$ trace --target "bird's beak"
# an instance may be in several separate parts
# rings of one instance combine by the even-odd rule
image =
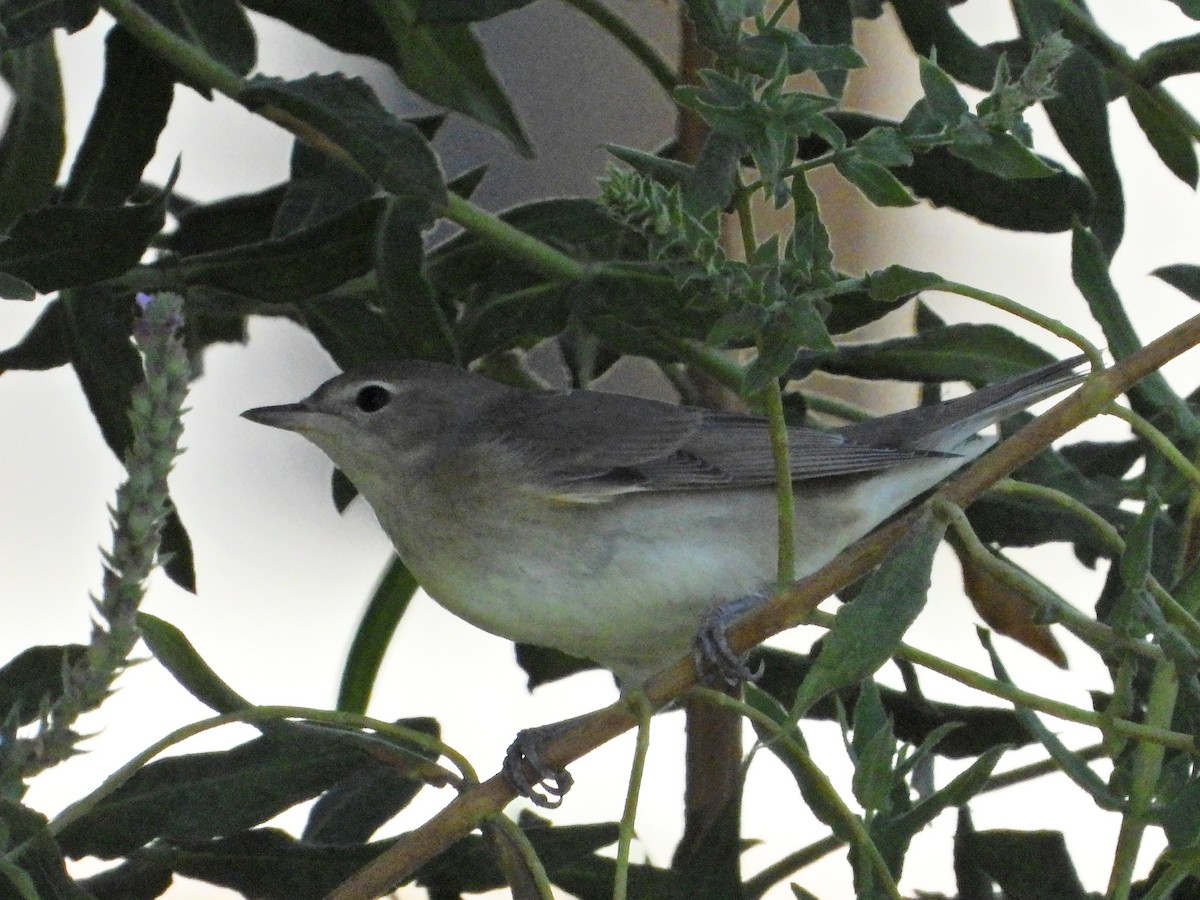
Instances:
[[[299,431],[305,426],[311,423],[313,412],[306,403],[297,403],[254,408],[241,413],[242,417],[259,424],[294,431]]]

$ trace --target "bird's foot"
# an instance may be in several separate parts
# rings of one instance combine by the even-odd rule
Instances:
[[[714,607],[704,619],[693,641],[692,656],[698,676],[703,682],[717,686],[735,687],[747,682],[755,682],[763,675],[763,665],[761,661],[757,670],[751,670],[747,664],[747,656],[734,651],[728,642],[727,631],[730,624],[743,614],[761,605],[769,599],[770,593],[756,592]]]
[[[542,746],[570,726],[571,722],[561,722],[520,731],[507,751],[502,768],[503,774],[518,793],[542,808],[557,808],[573,784],[573,778],[566,769],[549,766],[541,760]]]

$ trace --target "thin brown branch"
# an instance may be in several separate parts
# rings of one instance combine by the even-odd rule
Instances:
[[[1108,403],[1168,361],[1200,343],[1200,316],[1191,318],[1107,370],[1092,375],[1080,389],[981,458],[940,489],[937,494],[963,507],[1079,424],[1104,411]],[[326,900],[374,900],[411,877],[414,872],[515,797],[514,790],[500,774],[463,792],[432,818],[329,894]],[[878,565],[893,544],[909,529],[914,510],[886,524],[842,552],[824,568],[799,581],[731,626],[728,639],[736,650],[748,650],[773,635],[804,622],[820,602]],[[544,747],[543,763],[561,768],[637,724],[625,703],[617,703],[585,717]],[[692,660],[683,659],[651,680],[644,691],[655,709],[676,698],[697,683]]]

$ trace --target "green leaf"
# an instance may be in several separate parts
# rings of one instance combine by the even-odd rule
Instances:
[[[901,133],[897,128],[889,126],[876,126],[867,131],[863,136],[854,142],[853,148],[858,155],[864,159],[887,167],[898,166],[911,166],[914,161],[913,154]]]
[[[958,324],[925,331],[912,337],[898,338],[869,344],[840,346],[837,353],[822,361],[819,368],[829,372],[863,378],[929,382],[964,380],[977,385],[1016,376],[1053,361],[1053,357],[1043,349],[997,325]]]
[[[46,38],[0,55],[0,73],[13,95],[0,141],[0,230],[5,230],[18,216],[45,203],[54,187],[65,149],[65,118],[61,77],[53,40]]]
[[[424,273],[425,254],[419,219],[419,210],[414,210],[411,203],[392,199],[383,218],[377,240],[375,267],[383,301],[381,312],[403,338],[396,350],[408,357],[452,363],[457,361],[457,352],[447,315],[437,302],[432,287]]]
[[[174,88],[171,68],[120,27],[111,29],[106,37],[104,82],[92,116],[63,191],[62,202],[74,206],[120,206],[139,185],[146,165],[154,155],[158,138],[165,124],[172,105]]]
[[[1037,155],[1010,134],[988,132],[986,141],[955,141],[949,145],[949,152],[966,160],[982,170],[1006,179],[1040,179],[1054,174],[1056,169],[1048,165]]]
[[[280,108],[303,122],[310,132],[308,140],[319,138],[345,150],[364,172],[384,189],[398,196],[415,198],[439,206],[446,202],[447,195],[438,161],[419,128],[388,113],[379,102],[371,88],[361,79],[332,74],[311,76],[291,81],[260,77],[252,78],[239,99],[250,109],[267,104]]]
[[[743,34],[737,45],[736,61],[742,68],[768,78],[772,76],[782,59],[788,73],[844,71],[866,67],[864,59],[849,41],[830,45],[814,43],[804,35],[787,29],[774,28],[752,35]]]
[[[160,264],[187,285],[201,285],[271,304],[294,301],[329,291],[370,271],[374,263],[376,232],[386,202],[380,198],[372,198],[314,227],[279,238],[194,255]]]
[[[158,662],[194,697],[218,713],[236,712],[250,708],[252,704],[242,697],[220,678],[200,656],[186,636],[177,628],[164,620],[146,613],[139,613],[137,622],[145,643]]]
[[[192,206],[178,214],[178,228],[162,238],[164,247],[182,257],[265,240],[270,237],[278,210],[285,196],[288,185],[282,184],[255,193],[232,196],[206,204]]]
[[[617,145],[607,144],[603,148],[617,159],[625,163],[637,172],[647,176],[659,183],[668,186],[682,183],[693,171],[692,166],[671,158]]]
[[[1190,134],[1168,111],[1164,110],[1154,96],[1136,83],[1129,83],[1126,98],[1139,126],[1161,160],[1173,174],[1191,188],[1196,189],[1200,173]]]
[[[943,283],[944,279],[936,273],[911,269],[901,265],[895,264],[884,269],[869,273],[865,277],[867,292],[873,301],[886,302],[909,297],[919,292]]]
[[[282,199],[275,214],[270,237],[280,238],[315,227],[370,199],[375,192],[374,184],[362,173],[297,140],[293,145],[289,179]]]
[[[1098,237],[1078,224],[1073,231],[1071,268],[1073,281],[1087,301],[1092,315],[1101,326],[1110,351],[1115,359],[1121,360],[1140,349],[1141,343],[1111,279],[1108,257]],[[1161,411],[1168,413],[1175,421],[1175,427],[1189,434],[1200,434],[1200,424],[1185,403],[1169,386],[1160,372],[1152,372],[1127,392],[1136,411],[1155,419]]]
[[[1171,0],[1187,16],[1195,20],[1200,20],[1200,0]]]
[[[361,769],[368,759],[358,745],[329,730],[311,727],[281,728],[228,750],[166,757],[150,763],[59,833],[60,843],[71,856],[94,855],[104,859],[125,856],[157,837],[173,841],[202,840],[234,833],[269,819],[296,804],[304,802]]]
[[[42,293],[97,282],[123,274],[138,263],[150,242],[163,226],[165,218],[165,199],[174,180],[174,172],[171,181],[159,195],[144,203],[109,207],[47,206],[21,216],[0,245],[0,269],[30,283]]]
[[[379,669],[394,632],[418,587],[417,581],[398,558],[393,558],[377,584],[357,629],[343,670],[337,705],[338,710],[362,714],[366,711]]]
[[[0,868],[0,894],[7,899],[18,896],[25,900],[93,900],[90,894],[83,891],[67,873],[62,851],[49,830],[46,817],[9,799],[0,799],[0,830],[8,839],[5,849],[21,846],[20,852],[5,853],[4,866]]]
[[[1081,49],[1077,49],[1058,70],[1055,83],[1060,96],[1044,102],[1044,107],[1059,139],[1070,155],[1077,163],[1090,184],[1095,196],[1095,202],[1089,222],[1110,258],[1115,252],[1123,236],[1125,206],[1120,176],[1113,154],[1107,114],[1108,97],[1103,69],[1092,55]]]
[[[174,879],[169,868],[139,859],[135,859],[109,868],[78,882],[89,895],[97,900],[112,900],[116,898],[123,900],[153,900],[165,894]]]
[[[39,719],[44,704],[56,702],[63,692],[63,673],[82,659],[87,650],[84,645],[71,644],[62,646],[34,646],[24,650],[0,668],[0,720],[20,727]]]
[[[404,760],[398,758],[385,761],[371,761],[360,770],[339,782],[317,800],[310,813],[302,835],[303,839],[320,843],[340,845],[365,843],[377,829],[388,822],[410,802],[426,783],[412,773],[412,768],[404,766]],[[429,718],[400,719],[396,724],[438,738],[440,734],[440,726],[436,720]],[[433,750],[411,746],[413,767],[419,759],[435,763],[438,753]]]
[[[66,330],[68,324],[62,302],[55,299],[49,303],[38,318],[18,343],[0,353],[0,372],[11,370],[48,370],[70,362],[69,336]]]
[[[829,234],[822,219],[818,201],[806,177],[802,173],[794,176],[792,180],[793,214],[793,231],[787,242],[788,261],[796,268],[801,278],[813,280],[832,273],[833,256]]]
[[[798,5],[803,32],[807,38],[818,44],[836,45],[853,43],[853,12],[850,0],[799,0]],[[827,91],[833,96],[840,97],[844,90],[848,74],[845,70],[832,69],[817,72],[818,77]]]
[[[930,58],[936,51],[938,67],[959,81],[983,91],[991,89],[999,55],[990,48],[979,46],[960,28],[951,15],[949,5],[940,2],[931,3],[926,0],[894,0],[891,4],[912,47],[923,58]]]
[[[741,157],[745,148],[741,141],[716,131],[708,135],[694,165],[681,181],[681,186],[684,210],[700,218],[711,209],[724,209],[731,203],[739,170]]]
[[[36,298],[37,292],[33,286],[21,279],[0,271],[0,298],[27,301],[31,301]]]
[[[49,37],[55,28],[64,28],[70,33],[77,32],[89,24],[99,9],[98,0],[6,0],[0,7],[0,53],[25,46],[35,41]]]
[[[1155,269],[1151,273],[1194,300],[1200,301],[1200,266],[1185,264],[1173,264]]]
[[[942,538],[945,528],[926,513],[925,519],[895,546],[852,603],[845,604],[839,609],[833,626],[823,642],[820,655],[801,685],[792,705],[792,716],[795,720],[826,694],[868,677],[894,654],[910,624],[924,606],[928,591],[933,555]]]
[[[1077,876],[1062,833],[1050,831],[1034,831],[990,830],[961,835],[955,846],[956,865],[979,869],[998,884],[1006,897],[1019,898],[1054,898],[1058,900],[1086,900],[1089,896]]]
[[[1089,794],[1101,809],[1121,810],[1122,800],[1114,794],[1100,777],[1091,769],[1086,760],[1067,748],[1057,736],[1045,726],[1034,712],[1026,707],[1016,706],[1015,711],[1018,718],[1029,732],[1041,742],[1051,757],[1071,780]],[[1013,683],[992,644],[990,635],[981,627],[977,633],[990,658],[994,674],[998,680],[1011,687]]]
[[[854,796],[865,812],[872,813],[888,809],[893,788],[893,763],[897,747],[894,733],[884,714],[877,687],[871,678],[864,680],[855,709],[853,744],[855,763],[852,786]]]
[[[901,207],[914,205],[918,202],[889,170],[878,164],[854,155],[838,156],[834,161],[835,168],[844,178],[850,182],[874,205],[884,207]]]
[[[1173,796],[1165,798],[1159,814],[1159,819],[1171,848],[1179,851],[1195,845],[1200,836],[1200,778],[1194,777]]]
[[[920,81],[929,112],[943,125],[951,127],[957,126],[970,112],[970,108],[959,92],[953,81],[936,63],[922,55],[918,57]]]
[[[177,36],[240,75],[246,75],[254,68],[256,59],[256,44],[254,32],[245,12],[236,0],[139,0],[139,5]],[[199,90],[207,97],[209,90],[207,86],[200,86]]]

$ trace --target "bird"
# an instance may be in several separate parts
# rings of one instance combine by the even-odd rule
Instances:
[[[335,376],[299,402],[247,410],[243,415],[254,422],[295,432],[319,447],[367,500],[399,556],[430,597],[461,618],[495,635],[584,657],[613,672],[623,692],[637,689],[655,673],[688,653],[701,626],[715,611],[765,594],[777,578],[776,473],[766,417],[705,409],[592,390],[530,390],[499,383],[477,372],[433,362],[408,359],[363,365]],[[787,427],[794,503],[795,575],[808,575],[991,446],[996,439],[979,431],[1081,381],[1080,356],[1042,367],[961,397],[834,429],[794,425]]]

